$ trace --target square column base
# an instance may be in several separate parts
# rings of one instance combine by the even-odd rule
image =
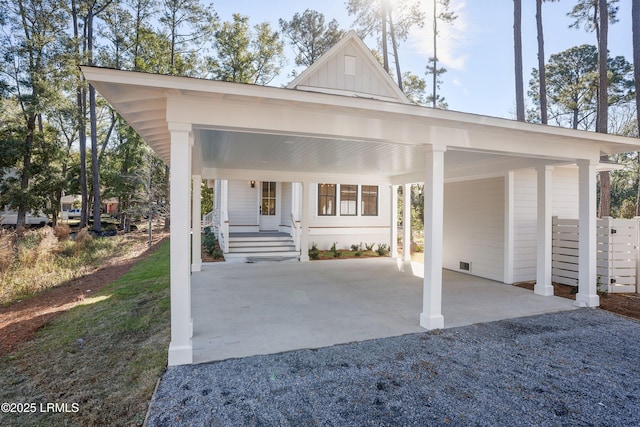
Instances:
[[[548,285],[540,284],[540,286],[537,282],[534,287],[534,294],[540,295],[543,296],[553,296],[554,294],[554,288],[552,285]]]
[[[185,346],[178,346],[171,343],[169,347],[168,356],[168,365],[173,366],[184,365],[193,363],[193,353],[191,345]]]
[[[576,300],[574,304],[579,307],[598,307],[600,304],[598,295],[587,295],[578,293],[576,296]]]
[[[194,272],[200,272],[202,267],[202,263],[192,263],[191,267],[191,271]]]
[[[421,313],[420,318],[420,326],[428,330],[440,329],[444,329],[444,319],[443,315],[436,315],[430,316],[425,313]]]

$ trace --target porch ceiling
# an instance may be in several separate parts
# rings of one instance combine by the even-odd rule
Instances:
[[[311,174],[318,177],[326,175],[350,175],[366,177],[377,176],[392,181],[396,178],[422,181],[421,175],[424,168],[424,150],[422,145],[358,141],[343,139],[320,138],[301,136],[280,135],[205,129],[195,130],[195,143],[202,162],[203,176],[214,178],[222,177],[234,171],[244,174],[251,173],[284,171],[296,174]],[[446,163],[445,174],[447,180],[458,179],[471,176],[498,175],[512,169],[549,164],[567,163],[566,160],[542,159],[503,155],[487,152],[450,150],[445,154]]]

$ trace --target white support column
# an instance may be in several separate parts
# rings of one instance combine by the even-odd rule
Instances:
[[[424,219],[424,235],[425,241],[424,262],[423,299],[423,310],[420,316],[420,326],[430,330],[444,328],[444,318],[442,314],[442,298],[443,224],[444,182],[444,154],[446,150],[446,146],[439,145],[425,146]]]
[[[171,135],[171,173],[170,182],[171,202],[170,206],[171,224],[170,253],[170,289],[171,323],[171,339],[168,356],[168,365],[192,364],[191,319],[190,274],[190,196],[191,173],[190,168],[191,147],[189,137],[192,125],[180,123],[169,123],[169,128]]]
[[[554,289],[552,283],[552,206],[552,182],[553,166],[544,166],[536,168],[537,174],[537,266],[536,283],[534,287],[534,293],[539,295],[550,296],[554,295]]]
[[[390,254],[393,259],[398,258],[398,246],[397,242],[398,236],[397,228],[398,216],[397,209],[398,211],[398,186],[395,185],[391,185],[391,211],[390,215],[391,219],[390,228]]]
[[[411,184],[404,184],[403,193],[403,238],[402,242],[403,248],[403,261],[411,261]],[[426,239],[425,241],[425,247],[426,245]]]
[[[307,182],[302,182],[302,195],[301,218],[301,225],[302,229],[300,245],[301,254],[300,259],[301,262],[309,262],[309,222],[310,214],[309,210],[310,198],[310,187],[311,183]]]
[[[579,172],[579,277],[578,282],[579,288],[576,297],[576,305],[583,307],[595,307],[599,306],[599,297],[597,294],[596,247],[596,167],[597,161],[578,160]]]
[[[193,195],[192,198],[192,262],[191,271],[194,272],[201,271],[202,264],[201,249],[201,234],[202,220],[201,197],[201,183],[202,179],[201,175],[193,175],[192,180]]]
[[[503,280],[505,284],[514,284],[514,238],[515,216],[515,189],[514,181],[515,179],[513,171],[510,171],[505,174],[505,202],[504,225],[504,263]]]

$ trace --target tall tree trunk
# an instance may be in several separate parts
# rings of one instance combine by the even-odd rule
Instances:
[[[85,125],[86,111],[86,92],[84,88],[82,76],[78,76],[76,90],[76,99],[78,136],[80,160],[80,176],[81,198],[81,205],[80,228],[86,227],[88,222],[88,193],[87,174],[86,151],[86,129]],[[82,63],[83,50],[80,43],[78,6],[75,0],[71,1],[71,12],[72,18],[76,60],[78,64]]]
[[[636,96],[636,116],[639,135],[640,138],[640,4],[636,1],[632,1],[632,28],[633,50],[634,76]],[[640,172],[638,178],[639,182],[636,203],[636,216],[640,216]],[[640,159],[640,151],[636,154]]]
[[[382,39],[383,61],[383,66],[385,71],[389,72],[388,49],[387,45],[388,41],[387,32],[387,7],[386,2],[383,2],[381,10],[381,21],[380,19],[381,25]]]
[[[437,105],[437,0],[433,0],[433,63],[433,67],[432,90],[432,105],[435,109]]]
[[[524,100],[523,69],[522,60],[522,44],[521,21],[521,0],[514,0],[514,45],[515,67],[516,102],[516,117],[518,121],[525,121]]]
[[[608,70],[607,64],[608,54],[608,22],[609,18],[607,0],[598,0],[599,27],[598,40],[598,69],[599,73],[598,96],[597,109],[596,132],[603,133],[608,133],[608,78],[607,74]],[[599,217],[610,216],[610,176],[608,171],[604,171],[599,173],[600,181],[600,194]],[[603,156],[601,160],[608,160],[608,156]]]
[[[101,232],[100,209],[101,204],[100,191],[99,166],[98,157],[97,126],[96,101],[95,90],[92,85],[89,85],[89,110],[90,122],[91,144],[92,176],[93,204],[93,225],[92,229],[97,232]],[[87,43],[88,61],[89,65],[93,65],[93,36],[94,12],[92,7],[90,7],[87,14]]]
[[[396,72],[398,85],[401,91],[402,89],[403,91],[402,75],[399,62],[399,57],[396,38],[395,34],[395,30],[392,16],[392,12],[390,9],[388,13],[389,17],[389,28],[394,56]]]
[[[546,74],[545,65],[544,42],[544,37],[542,17],[542,6],[543,0],[536,0],[536,15],[537,31],[538,53],[539,88],[539,94],[541,118],[541,124],[548,124],[547,100],[546,91]]]
[[[25,147],[23,157],[23,167],[20,179],[20,184],[21,194],[26,195],[29,190],[29,180],[31,176],[31,169],[33,149],[33,141],[36,125],[36,116],[32,114],[27,116],[27,134],[25,140]],[[19,202],[17,215],[16,226],[26,225],[27,203],[24,197]]]

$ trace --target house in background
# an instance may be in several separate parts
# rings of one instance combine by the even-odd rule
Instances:
[[[640,150],[637,140],[410,105],[359,38],[352,31],[285,89],[89,67],[81,69],[90,82],[171,168],[171,337],[169,365],[192,363],[191,274],[200,274],[201,179],[213,180],[218,189],[213,213],[206,216],[217,228],[223,246],[228,253],[238,233],[284,233],[290,250],[302,261],[308,261],[308,250],[313,242],[326,246],[336,241],[341,247],[360,242],[388,242],[396,255],[398,186],[403,186],[407,195],[410,184],[424,181],[424,212],[425,258],[420,325],[427,329],[442,328],[442,268],[447,268],[508,283],[536,279],[535,294],[552,296],[551,271],[551,231],[553,214],[579,218],[579,289],[575,303],[591,307],[599,305],[596,283],[596,175],[601,155]],[[409,229],[402,229],[403,247],[409,247]]]

